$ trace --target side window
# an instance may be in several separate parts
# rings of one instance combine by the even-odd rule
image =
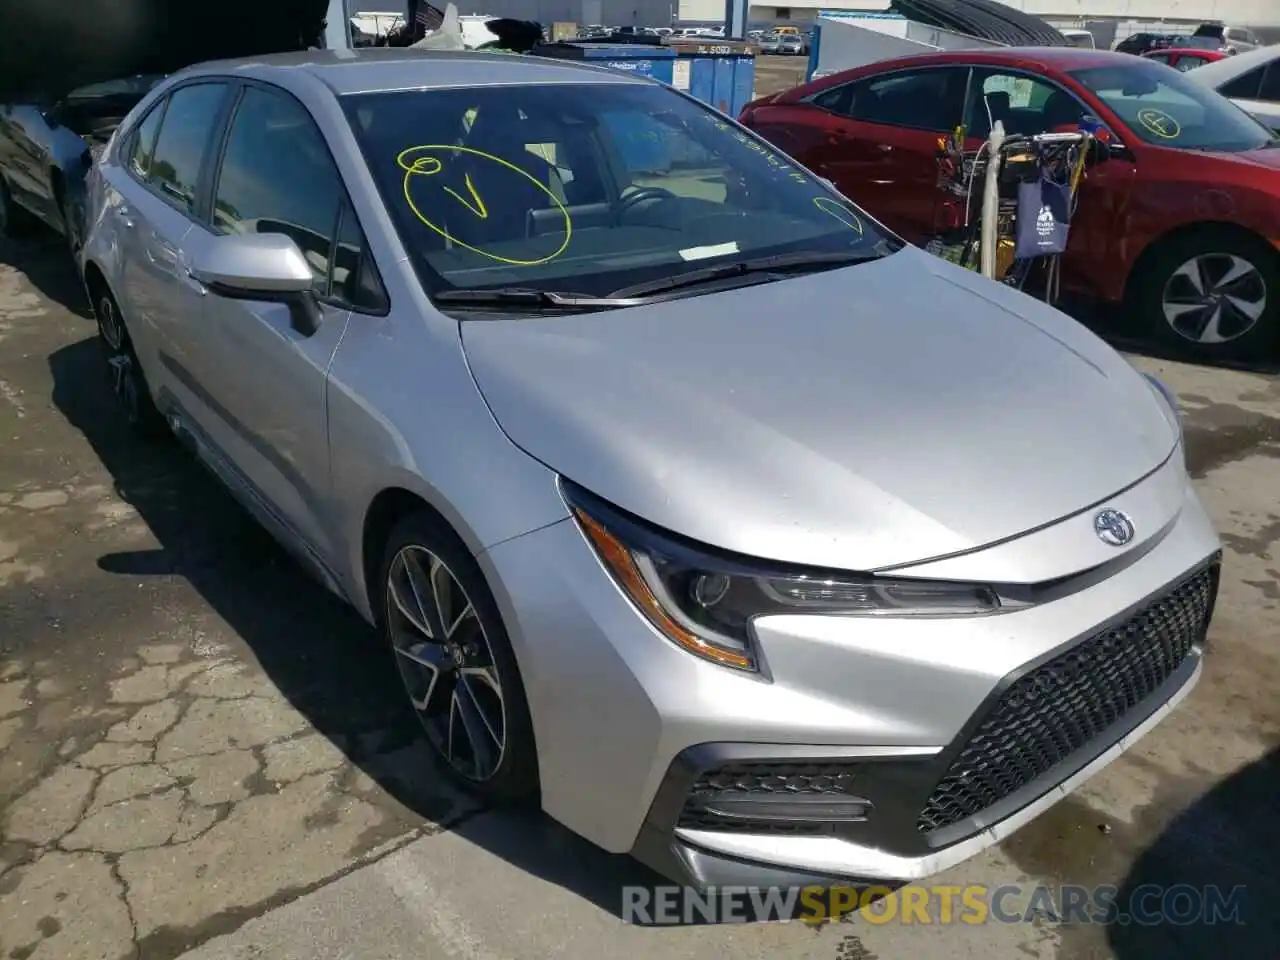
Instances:
[[[210,135],[227,89],[223,83],[206,83],[182,87],[171,94],[156,141],[149,173],[149,182],[164,196],[186,213],[194,212],[198,179]]]
[[[1269,102],[1280,103],[1280,63],[1273,61],[1268,67],[1256,99]]]
[[[963,94],[968,68],[937,68],[926,70],[903,72],[865,80],[851,84],[851,100],[847,108],[848,115],[855,120],[945,133],[958,125],[962,110]]]
[[[1227,98],[1244,99],[1257,99],[1263,78],[1265,67],[1261,67],[1244,74],[1230,81],[1219,88],[1218,92]]]
[[[154,106],[137,126],[130,136],[127,160],[128,169],[136,178],[145,183],[150,173],[156,138],[163,116],[166,101],[161,101]]]
[[[853,98],[854,84],[842,84],[824,91],[814,97],[812,101],[816,106],[841,115],[848,115]]]
[[[386,293],[356,216],[349,204],[344,204],[336,240],[329,296],[350,306],[357,311],[380,312],[386,309],[387,303]]]
[[[986,140],[995,121],[1001,121],[1006,133],[1032,135],[1048,132],[1059,126],[1078,124],[1084,109],[1072,95],[1045,80],[1020,74],[985,71],[975,73],[965,117],[967,137]]]
[[[1147,58],[1153,60],[1163,63],[1167,65],[1170,61],[1170,55],[1166,53],[1156,53],[1154,54],[1149,54]]]
[[[214,194],[213,227],[220,234],[283,233],[296,241],[313,271],[315,292],[327,296],[333,235],[344,193],[339,176],[320,132],[307,111],[288,95],[249,85],[240,100],[231,123]]]
[[[1187,72],[1205,63],[1204,59],[1200,57],[1192,55],[1187,55],[1180,57],[1175,68],[1181,72]]]

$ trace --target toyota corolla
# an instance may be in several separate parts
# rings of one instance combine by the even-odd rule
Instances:
[[[1002,838],[1124,751],[1196,683],[1218,579],[1219,542],[1187,478],[1176,399],[1085,329],[1048,306],[908,246],[830,187],[724,116],[652,80],[575,64],[521,57],[365,49],[209,64],[170,76],[125,119],[93,173],[83,271],[120,408],[139,429],[178,435],[323,584],[359,609],[394,651],[407,693],[444,768],[492,800],[529,800],[608,851],[631,852],[670,876],[695,884],[910,880],[950,866]]]

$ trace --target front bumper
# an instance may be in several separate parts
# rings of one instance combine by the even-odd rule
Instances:
[[[777,616],[757,624],[765,675],[740,673],[696,659],[663,639],[642,620],[610,580],[571,521],[498,545],[480,558],[498,599],[521,666],[538,745],[544,808],[556,819],[609,851],[632,853],[669,877],[698,886],[909,881],[945,869],[1004,837],[1109,762],[1159,721],[1195,684],[1217,584],[1218,539],[1179,466],[1181,504],[1159,534],[1098,572],[1083,573],[1046,602],[999,616],[925,620]],[[717,790],[737,801],[837,798],[844,803],[838,823],[789,818],[731,823],[717,813]],[[1015,541],[1020,552],[1039,537],[1056,550],[1077,534],[1096,543],[1089,513]],[[1147,494],[1141,485],[1113,502],[1137,518]],[[963,559],[969,569],[981,569],[982,553]],[[990,551],[996,561],[1014,548],[1004,544]],[[861,817],[850,811],[849,800],[865,801]],[[1168,493],[1169,476],[1149,481]]]

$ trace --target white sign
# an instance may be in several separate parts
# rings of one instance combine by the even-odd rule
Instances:
[[[691,82],[691,62],[687,60],[682,60],[676,59],[673,64],[673,87],[678,90],[686,91],[690,90]]]

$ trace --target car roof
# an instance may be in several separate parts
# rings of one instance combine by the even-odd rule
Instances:
[[[407,48],[360,48],[348,50],[311,50],[203,63],[184,71],[182,75],[238,73],[267,80],[272,73],[298,71],[311,75],[329,87],[336,95],[459,87],[475,87],[526,84],[569,83],[646,83],[646,79],[603,68],[562,60],[498,53],[418,50]]]
[[[1132,64],[1142,60],[1132,55],[1104,50],[1067,46],[1030,46],[955,50],[913,55],[883,60],[824,77],[820,83],[825,86],[834,78],[860,76],[869,76],[906,68],[952,64],[974,64],[1015,67],[1032,71],[1059,72],[1099,66]]]
[[[1217,87],[1275,59],[1280,56],[1280,46],[1264,47],[1227,57],[1197,68],[1197,78],[1213,87]]]

